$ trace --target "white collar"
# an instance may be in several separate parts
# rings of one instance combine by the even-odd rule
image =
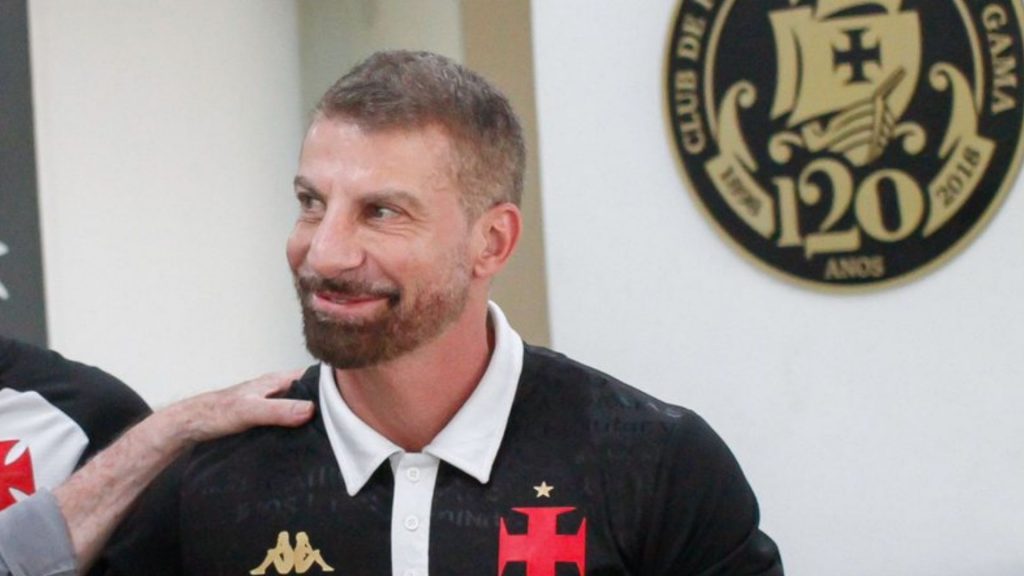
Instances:
[[[487,369],[472,394],[440,433],[423,449],[423,453],[436,457],[472,476],[481,483],[488,483],[494,460],[502,440],[522,369],[523,345],[521,338],[509,324],[500,308],[493,302],[489,302],[488,310],[494,332],[495,344]],[[323,362],[320,367],[319,391],[321,411],[327,434],[350,496],[357,494],[381,464],[391,456],[403,450],[365,423],[350,409],[341,396],[331,367]]]

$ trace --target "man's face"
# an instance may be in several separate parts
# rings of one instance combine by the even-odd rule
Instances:
[[[287,244],[287,254],[302,307],[307,348],[316,357],[337,368],[360,368],[391,360],[440,335],[462,312],[468,298],[471,276],[468,248],[468,224],[462,209],[452,167],[451,143],[442,129],[435,127],[367,132],[348,120],[321,118],[315,119],[305,138],[295,188],[301,212]]]

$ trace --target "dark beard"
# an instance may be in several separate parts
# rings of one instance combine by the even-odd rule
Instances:
[[[437,336],[461,314],[468,298],[467,270],[459,268],[441,289],[421,294],[416,301],[408,302],[400,289],[390,285],[382,286],[356,281],[335,281],[306,276],[296,278],[295,283],[302,309],[304,334],[307,350],[316,358],[338,369],[352,369],[363,368],[387,362],[415,349]],[[330,290],[344,295],[363,296],[369,295],[387,297],[386,308],[375,317],[357,322],[344,322],[316,312],[311,305],[312,294],[320,290]]]

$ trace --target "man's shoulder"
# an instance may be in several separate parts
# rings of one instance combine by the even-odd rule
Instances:
[[[250,465],[258,467],[294,451],[295,447],[302,447],[304,452],[308,452],[308,445],[316,438],[326,438],[322,417],[320,413],[319,392],[319,365],[312,365],[280,396],[285,398],[311,401],[315,406],[316,414],[309,422],[295,428],[270,426],[253,428],[237,434],[205,442],[195,447],[190,454],[187,468],[190,476],[204,470],[220,470],[230,468],[244,468]]]
[[[601,371],[549,349],[527,346],[520,385],[513,411],[513,429],[537,428],[555,432],[551,436],[565,439],[565,443],[585,445],[606,457],[617,453],[637,467],[644,460],[660,466],[679,466],[680,473],[708,478],[731,473],[738,465],[733,454],[721,437],[701,415],[689,408],[666,402]]]
[[[526,345],[520,386],[525,394],[539,394],[560,405],[565,410],[585,409],[597,416],[628,416],[669,421],[700,420],[698,416],[690,409],[664,401],[598,369],[573,359],[561,353],[542,347]]]
[[[237,447],[267,441],[274,438],[289,438],[297,435],[301,435],[312,429],[323,431],[323,423],[320,413],[319,380],[319,365],[312,365],[284,391],[277,396],[283,398],[308,401],[313,403],[316,412],[314,417],[307,423],[297,427],[264,426],[252,428],[237,434],[216,439],[201,444],[193,451],[197,454],[220,451],[231,450]]]
[[[318,407],[319,403],[319,388],[320,364],[313,364],[305,370],[299,379],[295,380],[285,393],[281,396],[287,398],[313,401]]]
[[[716,433],[702,417],[691,409],[661,400],[613,376],[554,351],[538,347],[526,346],[523,369],[510,421],[512,433],[532,437],[528,429],[546,430],[547,437],[564,439],[566,445],[588,446],[597,454],[625,454],[629,458],[642,458],[655,463],[667,458],[671,460],[696,461],[711,457],[717,460],[728,460],[733,457]]]
[[[644,534],[643,538],[623,540],[624,548],[641,547],[635,560],[653,573],[782,574],[776,545],[758,529],[759,514],[756,499],[734,455],[714,430],[694,411],[659,400],[607,374],[558,353],[541,348],[527,347],[514,417],[509,426],[517,440],[512,459],[520,469],[532,457],[549,467],[553,455],[602,480],[593,484],[605,492],[609,515],[617,526],[633,526],[629,534]],[[687,542],[672,535],[691,534]]]

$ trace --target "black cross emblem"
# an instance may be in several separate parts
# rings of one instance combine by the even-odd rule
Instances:
[[[841,65],[848,65],[853,72],[848,84],[868,81],[865,73],[865,66],[869,63],[880,64],[881,54],[878,44],[870,47],[865,46],[863,42],[863,35],[867,30],[862,28],[843,31],[849,39],[850,48],[844,52],[833,47],[834,67],[838,69]]]

